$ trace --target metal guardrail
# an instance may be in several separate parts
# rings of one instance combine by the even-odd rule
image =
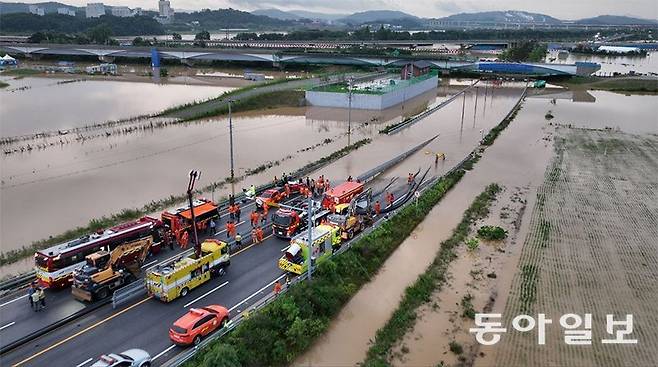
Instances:
[[[147,291],[146,285],[144,279],[139,280],[134,282],[115,291],[112,296],[112,306],[114,310],[119,306],[124,304],[137,297],[140,296],[146,295]]]
[[[392,135],[414,124],[447,105],[453,101],[459,96],[478,84],[479,80],[475,82],[454,95],[448,99],[442,102],[438,105],[415,116],[401,123],[393,129],[385,133],[388,135]]]
[[[278,297],[272,292],[267,295],[256,302],[254,306],[250,307],[244,312],[231,321],[227,326],[204,340],[197,346],[176,355],[163,364],[163,367],[178,367],[193,358],[196,353],[217,339],[225,335],[238,326],[245,318],[243,315],[248,316],[266,306]],[[367,228],[342,246],[332,256],[340,254],[348,250],[361,238],[369,234],[390,217],[396,214],[408,205],[414,205],[415,200],[409,200],[398,208],[376,220],[373,225]],[[441,179],[462,168],[465,163],[477,153],[481,146],[478,146],[473,150],[458,163],[441,176],[436,176],[429,179],[425,182],[417,189],[421,194],[431,187],[435,183]],[[528,88],[526,86],[520,98],[511,110],[501,121],[501,122],[510,117],[518,108],[523,101]],[[306,271],[303,274],[295,278],[291,283],[291,285],[304,281],[308,275]],[[281,294],[285,293],[290,287],[286,287],[282,290]],[[312,267],[311,272],[314,272],[316,268]]]
[[[30,272],[11,278],[4,280],[0,283],[0,291],[8,291],[29,283],[35,279],[36,275],[36,271],[30,271]]]

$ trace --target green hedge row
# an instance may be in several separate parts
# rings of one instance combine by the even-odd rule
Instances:
[[[465,212],[460,223],[453,232],[451,237],[441,243],[440,250],[433,261],[425,272],[419,276],[415,283],[407,288],[404,296],[398,307],[384,327],[378,330],[374,342],[369,349],[364,364],[366,366],[388,366],[388,357],[390,349],[414,326],[417,316],[416,310],[423,304],[430,301],[432,294],[446,282],[446,272],[450,263],[456,256],[454,249],[464,242],[469,234],[471,225],[477,220],[486,217],[489,212],[490,205],[495,201],[497,193],[501,191],[501,187],[496,184],[490,184],[473,202]]]
[[[305,282],[297,284],[279,298],[247,319],[228,335],[212,343],[204,350],[198,353],[186,366],[256,366],[285,365],[290,363],[307,350],[314,340],[326,331],[332,318],[339,312],[344,304],[366,283],[372,278],[392,252],[406,239],[430,211],[463,176],[466,171],[458,170],[441,179],[420,196],[417,204],[407,206],[387,221],[367,235],[358,240],[351,249],[319,265],[311,282]]]

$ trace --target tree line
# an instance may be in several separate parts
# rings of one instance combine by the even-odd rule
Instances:
[[[406,40],[414,41],[437,40],[461,40],[468,39],[491,40],[538,40],[542,41],[557,40],[579,40],[593,36],[598,33],[603,34],[607,31],[579,30],[539,30],[527,29],[515,30],[493,29],[452,30],[438,31],[434,30],[420,32],[396,31],[382,27],[375,29],[365,26],[352,31],[346,30],[316,29],[294,30],[287,33],[260,33],[250,32],[238,33],[235,39],[244,41],[249,40],[275,41],[280,40]]]
[[[98,18],[87,18],[80,16],[70,16],[59,14],[47,14],[43,16],[26,13],[11,13],[0,15],[0,22],[3,33],[26,34],[30,34],[40,32],[43,34],[64,34],[75,38],[76,35],[82,35],[87,34],[95,29],[109,29],[110,33],[115,36],[138,35],[157,35],[164,34],[164,27],[154,19],[148,16],[118,17],[110,15],[105,15]]]

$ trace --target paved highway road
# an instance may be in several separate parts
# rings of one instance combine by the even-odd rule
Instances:
[[[149,352],[155,360],[154,365],[159,365],[183,349],[172,344],[168,337],[168,330],[171,324],[190,308],[212,304],[221,304],[226,306],[234,317],[272,291],[274,282],[286,276],[277,266],[277,260],[287,248],[289,241],[270,236],[262,244],[250,246],[234,254],[226,276],[214,279],[193,291],[186,297],[178,299],[170,303],[164,303],[147,297],[139,299],[122,308],[115,310],[108,305],[61,327],[2,356],[0,363],[7,365],[44,366],[49,365],[82,367],[90,364],[102,354],[122,351],[132,348],[140,348]],[[30,310],[26,300],[22,298],[6,305],[8,313],[2,310],[3,325],[11,320],[7,316],[14,317],[15,324],[0,332],[3,346],[11,341],[4,341],[6,331],[8,340],[15,340],[28,331],[37,329],[52,321],[75,312],[77,301],[72,300],[68,290],[50,294],[51,301],[45,312],[36,314]],[[393,192],[400,198],[407,188],[406,184],[400,184]],[[240,225],[240,233],[250,233],[249,222]],[[253,202],[242,210],[243,218],[247,218]],[[222,240],[227,240],[223,228],[215,237]]]

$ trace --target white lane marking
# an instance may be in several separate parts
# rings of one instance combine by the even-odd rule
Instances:
[[[212,293],[221,288],[229,283],[230,282],[226,281],[225,282],[213,289],[209,291],[195,299],[189,302],[183,306],[185,308],[194,303],[202,299]]]
[[[175,345],[172,345],[166,349],[158,354],[150,360],[153,362],[160,357],[174,348],[175,348]]]
[[[271,286],[277,281],[281,279],[286,276],[286,272],[271,282],[242,301],[231,308],[229,310],[230,313],[232,311],[243,304],[252,298],[256,295],[260,293],[267,288]]]
[[[0,330],[2,330],[15,324],[15,322],[11,322],[1,327],[0,326]]]
[[[87,364],[93,360],[93,358],[90,358],[77,365],[75,366],[77,367],[81,367]]]
[[[6,302],[2,304],[0,304],[0,307],[4,307],[5,306],[28,296],[26,293],[25,295],[18,297],[10,301]]]
[[[281,249],[281,252],[284,252],[288,250],[290,246],[289,244],[287,247],[286,245],[286,247]]]
[[[150,262],[146,264],[145,264],[141,267],[142,269],[148,266],[158,262],[158,260],[153,260],[155,261]]]

